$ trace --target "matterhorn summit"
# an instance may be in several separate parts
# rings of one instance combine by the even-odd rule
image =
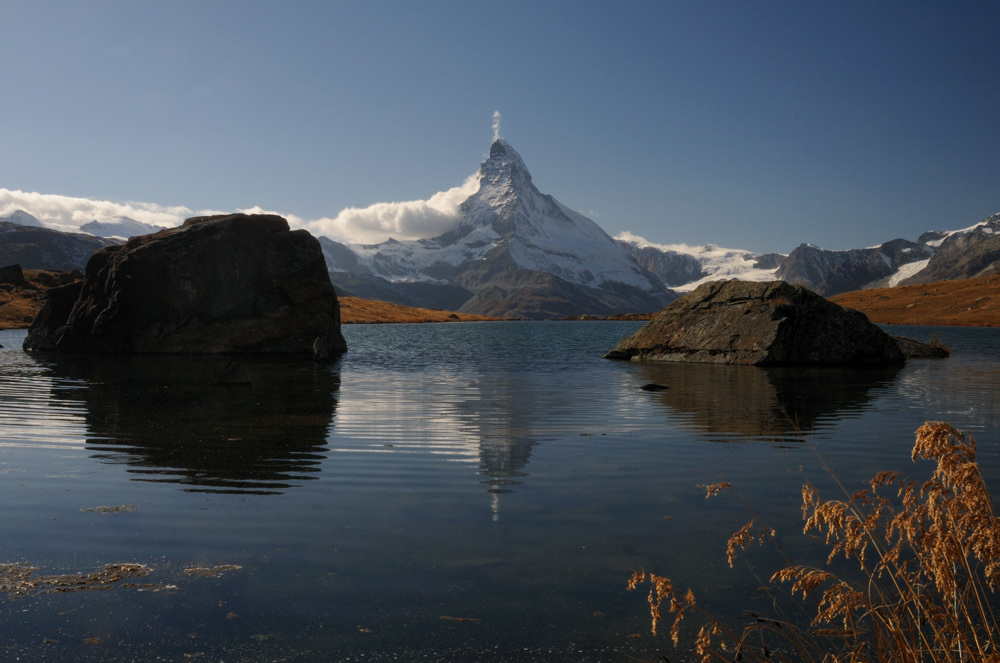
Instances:
[[[323,241],[333,281],[344,292],[406,304],[458,309],[463,312],[539,319],[591,314],[600,315],[657,310],[676,297],[657,277],[637,263],[626,247],[609,236],[596,223],[537,190],[521,156],[503,138],[496,138],[479,170],[479,189],[459,205],[455,228],[436,237],[406,242],[391,240],[375,245],[347,245]]]

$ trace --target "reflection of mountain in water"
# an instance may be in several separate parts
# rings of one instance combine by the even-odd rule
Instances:
[[[492,494],[499,494],[511,492],[509,487],[522,484],[521,479],[528,475],[524,470],[528,463],[534,442],[529,439],[505,438],[487,439],[481,440],[479,449],[480,463],[480,474],[489,478],[482,482],[489,486],[488,492]]]
[[[744,436],[779,436],[798,431],[807,432],[815,429],[820,420],[841,412],[862,408],[872,397],[871,390],[894,381],[898,368],[796,367],[766,367],[677,364],[640,364],[641,378],[651,383],[666,385],[668,389],[656,393],[655,397],[672,410],[690,415],[692,425],[712,433],[734,434]]]
[[[479,473],[490,497],[494,521],[499,518],[500,496],[513,491],[528,475],[526,469],[534,446],[538,440],[535,422],[540,418],[540,411],[547,412],[552,405],[546,406],[534,387],[535,382],[530,375],[501,372],[488,378],[481,376],[472,382],[475,387],[476,398],[459,400],[454,403],[455,418],[462,422],[461,429],[468,434],[470,441],[478,447]]]
[[[488,379],[480,378],[474,382],[478,396],[474,399],[455,402],[456,415],[463,423],[463,428],[472,434],[472,438],[478,446],[480,474],[488,478],[482,482],[489,486],[488,491],[495,495],[510,492],[510,487],[520,485],[522,479],[527,475],[524,469],[527,465],[535,442],[532,423],[538,417],[539,399],[533,395],[531,376],[501,373]]]
[[[534,442],[529,439],[519,438],[483,438],[480,444],[480,467],[479,474],[488,477],[481,482],[487,486],[491,501],[490,505],[494,521],[499,520],[500,508],[500,495],[512,492],[514,486],[520,485],[528,474],[524,469],[527,465]]]
[[[179,483],[192,491],[276,494],[300,481],[312,479],[325,455],[328,431],[333,421],[340,380],[338,369],[327,364],[279,358],[240,358],[143,356],[139,357],[59,357],[52,370],[88,383],[87,388],[60,390],[59,398],[85,401],[89,448],[103,461],[128,464],[136,480]]]

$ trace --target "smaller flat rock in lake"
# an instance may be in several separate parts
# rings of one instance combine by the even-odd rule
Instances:
[[[340,328],[340,305],[329,277],[319,242],[305,230],[291,231],[285,218],[263,214],[232,214],[190,218],[182,226],[130,239],[126,244],[100,249],[89,259],[83,281],[55,289],[33,324],[24,343],[24,349],[107,354],[157,353],[182,354],[246,353],[310,354],[318,358],[334,357],[347,350]]]
[[[870,322],[863,313],[838,306],[810,290],[781,281],[763,282],[719,281],[705,284],[669,305],[652,320],[605,355],[612,359],[758,365],[803,364],[891,365],[905,362],[906,354],[895,339]]]

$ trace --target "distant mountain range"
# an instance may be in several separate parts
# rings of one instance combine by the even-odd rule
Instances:
[[[154,233],[165,228],[161,226],[157,226],[138,221],[125,216],[117,215],[94,220],[84,224],[79,228],[84,232],[99,237],[124,240],[133,236]]]
[[[806,286],[825,296],[861,289],[976,277],[1000,272],[1000,213],[962,230],[926,232],[914,241],[894,239],[875,247],[834,252],[803,243],[789,254],[762,254],[710,245],[696,249],[677,249],[610,237],[596,223],[537,190],[520,155],[503,138],[495,141],[479,172],[479,189],[460,205],[454,228],[439,236],[409,241],[388,240],[378,244],[346,244],[319,236],[332,280],[339,293],[407,305],[505,317],[542,319],[584,314],[601,315],[655,311],[703,282],[722,279],[769,280],[777,278]],[[82,269],[92,250],[104,245],[161,229],[123,216],[95,220],[81,227],[87,234],[63,233],[48,229],[31,214],[19,210],[0,218],[0,266],[17,263],[28,269]]]
[[[44,227],[36,218],[25,212],[19,210],[11,214],[0,217],[0,266],[19,264],[24,269],[39,269],[63,271],[83,270],[92,253],[101,247],[117,243],[115,241],[83,233],[67,233]]]

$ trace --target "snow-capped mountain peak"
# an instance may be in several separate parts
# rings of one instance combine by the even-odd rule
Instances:
[[[81,226],[81,230],[95,236],[108,238],[125,239],[133,236],[147,234],[162,230],[163,226],[156,226],[136,220],[126,216],[115,215],[96,219]]]
[[[507,252],[517,266],[530,270],[550,273],[571,283],[592,287],[608,283],[621,283],[646,290],[663,287],[649,273],[639,267],[626,250],[591,220],[559,203],[552,196],[541,193],[534,185],[529,171],[519,153],[503,139],[496,139],[491,146],[489,158],[481,165],[480,188],[459,207],[463,216],[460,226],[469,232],[460,241],[479,244],[485,237],[473,231],[489,228],[495,235],[493,247],[505,242]]]
[[[609,310],[621,308],[607,303],[610,299],[621,300],[626,290],[662,301],[674,297],[656,276],[638,264],[626,247],[609,236],[596,223],[540,192],[532,182],[532,177],[520,154],[506,141],[498,138],[491,145],[488,158],[480,165],[478,190],[459,205],[456,227],[442,234],[421,240],[364,245],[345,245],[358,259],[338,262],[330,268],[335,273],[366,269],[368,274],[394,282],[444,284],[462,287],[475,295],[485,288],[497,288],[498,278],[507,280],[505,291],[529,280],[556,278],[568,288],[583,287],[594,300],[592,311],[600,307]]]
[[[24,210],[17,209],[3,216],[0,216],[0,221],[4,221],[13,223],[17,225],[33,227],[44,227],[44,224],[35,217]]]
[[[921,237],[921,241],[926,237],[924,243],[935,248],[941,246],[947,239],[977,232],[985,236],[991,236],[1000,235],[1000,213],[994,214],[971,226],[963,229],[951,231],[930,231]]]
[[[491,145],[488,160],[483,163],[481,169],[482,176],[481,183],[495,185],[504,180],[511,182],[516,178],[520,180],[516,186],[525,186],[531,184],[531,176],[520,154],[504,139],[498,138]]]
[[[503,139],[496,139],[491,146],[488,159],[480,165],[480,188],[460,206],[463,215],[461,226],[481,224],[483,215],[491,215],[490,224],[497,233],[502,235],[516,230],[514,225],[519,217],[524,218],[530,215],[525,206],[534,198],[542,195],[533,185],[530,173],[520,155]]]

